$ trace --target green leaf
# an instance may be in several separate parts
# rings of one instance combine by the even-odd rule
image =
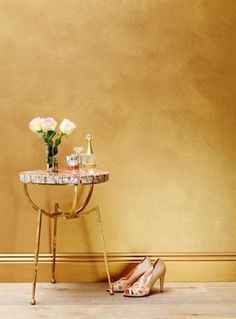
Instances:
[[[56,132],[52,130],[49,131],[48,130],[46,134],[47,138],[48,141],[52,140],[52,139],[56,134]]]
[[[59,137],[55,140],[55,145],[56,147],[61,144],[61,141],[62,137],[66,134],[60,133]]]

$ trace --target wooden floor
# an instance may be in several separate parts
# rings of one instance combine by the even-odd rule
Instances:
[[[29,304],[31,297],[31,284],[8,284],[4,283],[0,284],[0,319],[6,319],[11,318],[17,319],[58,318],[56,319],[85,318],[146,318],[144,319],[154,318],[236,318],[236,282],[220,283],[166,283],[165,291],[161,294],[157,287],[150,296],[142,298],[128,298],[118,293],[111,297],[106,291],[107,285],[102,283],[58,283],[54,285],[49,283],[38,283],[36,295],[37,305],[33,306]]]

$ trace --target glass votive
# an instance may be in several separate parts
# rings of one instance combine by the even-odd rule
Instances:
[[[80,155],[81,159],[81,165],[83,169],[91,173],[95,172],[96,166],[96,158],[94,154],[82,154]]]

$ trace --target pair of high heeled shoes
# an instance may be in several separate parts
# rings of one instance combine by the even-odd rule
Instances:
[[[153,286],[158,279],[160,280],[160,291],[163,292],[164,284],[164,280],[166,269],[164,262],[160,258],[156,259],[153,264],[151,260],[147,255],[140,263],[129,272],[126,276],[121,278],[113,283],[113,292],[123,292],[123,295],[129,297],[141,297],[149,295]]]

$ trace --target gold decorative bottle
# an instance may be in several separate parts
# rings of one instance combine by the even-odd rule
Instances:
[[[87,148],[85,153],[83,154],[81,154],[82,162],[82,167],[90,172],[94,172],[94,171],[96,167],[96,158],[92,148],[92,140],[93,138],[91,134],[89,132],[85,137],[87,141]]]

